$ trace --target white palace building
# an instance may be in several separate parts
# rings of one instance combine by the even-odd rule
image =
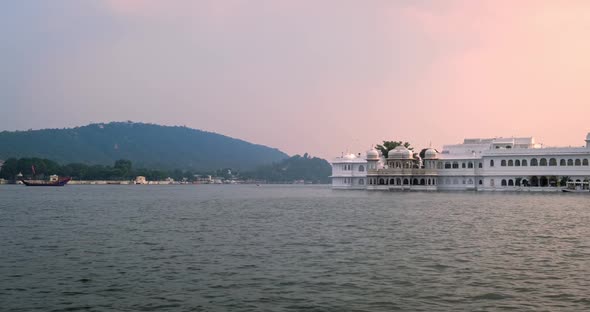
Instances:
[[[449,190],[498,191],[558,191],[565,189],[588,190],[590,175],[590,132],[586,138],[586,147],[543,147],[531,137],[515,138],[465,139],[463,144],[445,145],[440,153],[433,148],[425,149],[422,159],[418,153],[399,145],[385,156],[373,148],[364,154],[350,154],[335,158],[332,163],[332,188],[337,189],[389,190],[415,190],[426,191]]]

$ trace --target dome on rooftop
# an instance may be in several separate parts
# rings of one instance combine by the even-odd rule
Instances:
[[[379,158],[379,152],[375,149],[374,148],[368,151],[367,151],[366,155],[366,159],[369,160],[378,160]]]
[[[343,158],[346,159],[351,160],[356,159],[356,156],[355,155],[351,153],[351,154],[344,155]]]
[[[388,153],[388,158],[395,159],[411,159],[413,155],[412,151],[403,146],[398,146],[392,150],[391,149]]]
[[[432,148],[428,148],[425,152],[424,160],[425,159],[436,159],[438,154],[435,149]]]

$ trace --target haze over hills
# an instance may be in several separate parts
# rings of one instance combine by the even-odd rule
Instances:
[[[6,131],[0,132],[0,159],[27,157],[35,157],[52,159],[60,163],[77,163],[110,165],[118,159],[127,159],[132,161],[135,167],[171,169],[177,168],[204,171],[222,168],[231,168],[243,170],[250,170],[259,166],[281,161],[289,156],[278,149],[256,144],[214,133],[178,126],[164,126],[152,124],[127,122],[113,122],[105,124],[92,124],[80,127],[65,129],[48,129],[10,132]]]

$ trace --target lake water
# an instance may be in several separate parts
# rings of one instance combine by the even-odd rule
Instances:
[[[0,311],[393,311],[447,311],[451,310],[488,311],[508,310],[531,311],[590,311],[590,194],[416,193],[333,191],[328,187],[306,186],[191,185],[187,186],[68,186],[61,188],[38,188],[15,186],[0,186]]]

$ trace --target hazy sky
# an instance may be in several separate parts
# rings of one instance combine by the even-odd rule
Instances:
[[[76,126],[94,122],[131,120],[193,127],[276,147],[290,154],[307,152],[323,157],[333,157],[346,150],[360,152],[385,139],[407,140],[419,148],[459,142],[465,137],[490,136],[533,136],[547,145],[581,145],[590,127],[590,1],[497,1],[291,0],[208,0],[20,0],[0,2],[0,130]]]

